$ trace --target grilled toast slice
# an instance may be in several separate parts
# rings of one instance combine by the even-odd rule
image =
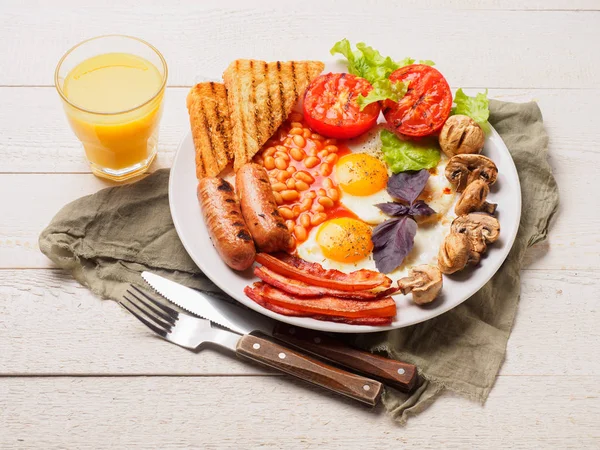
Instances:
[[[226,90],[224,83],[204,82],[198,84],[191,89],[186,100],[196,155],[196,174],[198,179],[210,176],[217,176],[233,158],[233,153],[231,149],[232,139]]]
[[[312,80],[320,74],[324,68],[324,63],[317,61],[308,61],[268,62],[256,60],[240,60],[233,61],[223,74],[229,108],[232,134],[232,146],[234,150],[234,169],[237,170],[254,156],[287,118]]]

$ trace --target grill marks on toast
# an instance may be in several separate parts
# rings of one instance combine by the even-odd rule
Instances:
[[[271,96],[271,87],[269,81],[270,72],[268,63],[263,61],[262,64],[262,68],[265,75],[265,84],[266,106],[267,116],[262,118],[267,126],[266,128],[268,135],[261,134],[259,137],[259,140],[268,140],[274,131],[273,112],[274,111],[273,104]]]
[[[292,83],[294,95],[294,97],[298,98],[298,92],[296,74],[296,66],[294,61],[291,62],[291,63]]]
[[[208,176],[215,176],[222,171],[231,160],[233,155],[230,146],[232,141],[226,90],[223,83],[206,82],[198,84],[191,89],[187,97],[187,104],[196,154],[196,174],[199,179]]]
[[[277,70],[276,71],[277,83],[279,95],[279,99],[281,111],[281,115],[284,116],[286,112],[285,102],[284,89],[282,81],[282,76],[281,72],[282,72],[281,62],[277,60],[276,66]]]
[[[229,119],[229,114],[226,90],[224,84],[218,83],[210,82],[211,90],[214,96],[220,99],[218,108],[216,102],[214,105],[214,110],[217,120],[216,124],[218,133],[218,135],[222,137],[224,147],[226,151],[228,162],[233,160],[233,152],[230,147],[231,143],[231,127]]]
[[[315,61],[300,61],[267,63],[263,61],[251,60],[236,60],[228,67],[223,76],[227,92],[232,131],[232,145],[235,156],[234,166],[236,170],[251,159],[286,119],[310,83],[324,68],[323,63]]]

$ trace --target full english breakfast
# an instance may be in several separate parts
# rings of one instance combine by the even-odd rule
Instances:
[[[497,180],[498,170],[494,162],[483,154],[488,116],[487,94],[469,97],[459,88],[454,97],[446,80],[431,61],[394,60],[359,42],[354,51],[344,38],[330,50],[346,57],[348,72],[321,74],[325,65],[318,61],[280,61],[236,60],[223,72],[224,83],[199,83],[188,93],[187,104],[195,149],[199,205],[213,244],[224,262],[235,271],[253,268],[255,279],[244,291],[247,297],[263,307],[280,314],[355,324],[389,325],[398,312],[393,295],[410,295],[418,306],[435,301],[443,289],[443,277],[479,264],[488,246],[498,240],[501,225],[495,216],[497,205],[489,201],[490,188]]]

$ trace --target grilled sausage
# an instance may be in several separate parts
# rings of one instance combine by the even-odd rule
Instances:
[[[230,268],[237,270],[244,270],[250,267],[254,260],[256,252],[252,237],[244,221],[237,198],[232,185],[222,178],[206,177],[199,181],[197,193],[203,216],[213,244],[223,260]]]
[[[285,224],[284,219],[280,216],[267,173],[264,168],[256,164],[247,163],[236,172],[236,190],[240,198],[241,210],[257,248],[261,251],[270,253],[290,248],[293,242],[291,234]]]

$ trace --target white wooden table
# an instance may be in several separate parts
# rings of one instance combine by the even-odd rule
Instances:
[[[426,0],[366,2],[305,0],[293,3],[258,1],[179,2],[155,1],[14,1],[0,0],[0,448],[339,448],[386,449],[406,445],[415,448],[600,448],[600,294],[600,144],[598,114],[600,99],[600,2],[593,0],[485,0]],[[113,302],[100,300],[55,267],[38,250],[36,237],[63,204],[109,185],[91,175],[78,143],[68,127],[52,80],[55,63],[70,46],[88,37],[110,33],[126,33],[149,40],[165,54],[170,71],[157,167],[169,167],[178,143],[188,127],[184,98],[197,76],[217,78],[230,60],[243,56],[265,59],[326,58],[329,47],[342,37],[371,44],[385,54],[433,59],[454,87],[489,88],[491,97],[517,101],[535,99],[542,108],[550,138],[550,158],[561,193],[561,208],[548,241],[530,250],[523,276],[521,302],[506,361],[485,407],[449,394],[404,427],[395,426],[380,408],[372,412],[332,395],[246,365],[226,355],[207,350],[197,356],[157,339]]]

